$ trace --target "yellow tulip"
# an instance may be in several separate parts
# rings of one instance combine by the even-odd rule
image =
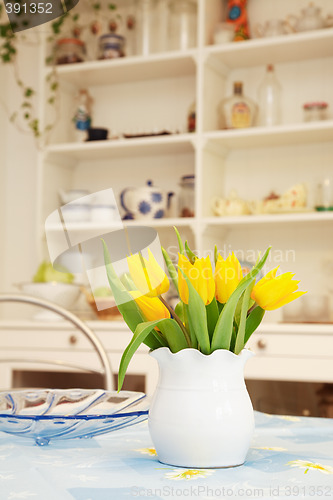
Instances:
[[[254,287],[252,291],[251,297],[263,310],[274,310],[284,305],[285,305],[308,292],[297,291],[299,281],[292,280],[294,274],[289,272],[276,276],[277,267],[265,275]]]
[[[192,264],[185,255],[179,254],[178,269],[178,285],[180,298],[184,303],[188,304],[189,295],[188,288],[185,278],[180,269],[184,272],[197,292],[206,306],[213,300],[215,292],[215,285],[213,275],[212,266],[209,257],[194,260],[196,261]]]
[[[216,299],[221,303],[226,303],[227,301],[234,291],[243,277],[242,269],[240,264],[236,256],[232,253],[224,260],[222,256],[219,253],[216,264],[214,276],[216,288]]]
[[[166,318],[170,318],[170,313],[163,303],[156,297],[151,298],[146,296],[141,295],[140,291],[132,291],[130,293],[145,317],[147,321],[152,321]]]
[[[130,255],[127,259],[128,265],[132,280],[137,288],[145,295],[149,297],[156,297],[166,292],[169,288],[169,281],[167,276],[164,271],[159,265],[155,259],[149,248],[148,251],[148,261],[138,254]]]

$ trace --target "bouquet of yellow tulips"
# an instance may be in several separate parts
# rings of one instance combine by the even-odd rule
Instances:
[[[293,280],[293,273],[285,273],[276,277],[278,267],[272,270],[256,283],[256,278],[266,262],[270,247],[247,275],[243,276],[241,265],[233,253],[224,260],[215,247],[215,268],[214,272],[209,257],[199,258],[193,253],[185,241],[185,247],[176,228],[179,247],[178,271],[174,266],[166,250],[162,248],[163,256],[171,279],[181,299],[173,310],[161,295],[169,290],[170,281],[163,269],[159,266],[149,248],[147,260],[140,253],[127,257],[129,272],[120,279],[114,271],[106,244],[103,240],[104,257],[108,279],[119,310],[128,326],[134,334],[121,359],[118,378],[118,390],[121,389],[128,365],[133,355],[142,342],[153,350],[162,347],[167,347],[174,353],[187,348],[197,349],[207,355],[218,349],[227,349],[238,355],[262,320],[266,310],[276,309],[296,299],[307,292],[298,291],[298,281]]]

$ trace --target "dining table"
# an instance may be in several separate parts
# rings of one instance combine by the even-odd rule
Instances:
[[[214,499],[304,499],[333,499],[333,419],[278,415],[255,412],[255,433],[245,462],[242,466],[227,468],[205,469],[181,468],[173,465],[160,463],[150,437],[147,420],[131,426],[91,438],[53,440],[46,446],[38,446],[32,439],[0,432],[0,500],[24,499],[39,500],[115,500],[136,498],[141,499],[185,499],[189,498]]]

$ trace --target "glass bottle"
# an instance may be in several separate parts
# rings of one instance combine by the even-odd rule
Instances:
[[[136,24],[137,40],[136,44],[137,52],[140,55],[147,56],[152,53],[157,52],[156,46],[157,42],[156,38],[158,33],[157,18],[157,4],[156,0],[136,0]]]
[[[76,108],[73,120],[75,125],[76,136],[76,140],[80,142],[87,140],[87,130],[91,127],[92,113],[92,106],[93,100],[89,93],[87,89],[81,89],[76,97]]]
[[[234,91],[233,96],[227,98],[222,101],[221,102],[218,107],[219,121],[219,127],[221,128],[234,129],[250,127],[254,125],[257,109],[257,104],[249,98],[243,95],[243,82],[234,82]]]
[[[258,102],[259,106],[258,121],[258,126],[273,126],[281,123],[281,86],[275,74],[273,65],[269,64],[267,67],[267,71],[265,76],[258,89]]]

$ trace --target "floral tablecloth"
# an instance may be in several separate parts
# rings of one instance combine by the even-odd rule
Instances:
[[[148,432],[147,422],[93,439],[55,441],[46,447],[39,447],[27,438],[20,438],[0,433],[0,500],[24,499],[39,500],[116,500],[136,498],[165,499],[173,498],[232,499],[305,499],[333,499],[333,420],[267,415],[256,412],[256,432],[244,466],[227,469],[191,470],[177,468],[159,463]]]

